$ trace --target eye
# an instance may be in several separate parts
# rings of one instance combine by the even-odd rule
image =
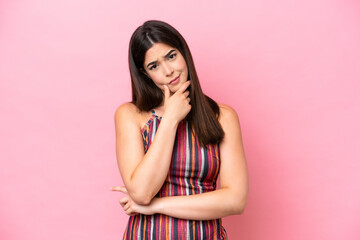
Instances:
[[[154,64],[150,66],[152,67],[149,68],[149,70],[153,70],[157,68],[157,66],[158,65]]]
[[[177,54],[175,52],[173,55],[172,53],[169,57],[170,60],[175,58]]]

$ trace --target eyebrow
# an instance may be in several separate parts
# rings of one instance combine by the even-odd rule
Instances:
[[[171,53],[175,51],[175,49],[173,49],[169,51],[164,57],[165,58],[169,57],[171,54]],[[152,61],[154,62],[149,62],[151,63],[147,64],[147,68],[148,67],[151,65],[156,63],[158,61]]]

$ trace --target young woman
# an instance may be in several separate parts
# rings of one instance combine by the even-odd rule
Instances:
[[[115,186],[111,189],[127,194],[119,200],[122,208],[130,217],[124,235],[124,239],[227,239],[225,230],[222,225],[221,217],[242,213],[246,207],[248,192],[248,182],[247,167],[242,142],[240,125],[236,112],[229,106],[217,103],[202,92],[190,51],[184,39],[177,30],[165,22],[157,21],[147,21],[134,32],[130,40],[129,53],[129,64],[132,86],[132,102],[119,106],[115,113],[116,145],[117,162],[125,186]],[[220,188],[216,189],[216,183],[219,175]]]

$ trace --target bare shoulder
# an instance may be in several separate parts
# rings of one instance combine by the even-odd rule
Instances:
[[[132,103],[130,101],[119,106],[116,110],[114,116],[115,125],[120,124],[125,121],[128,122],[130,122],[134,124],[139,124],[139,119],[141,115],[141,113],[139,109]]]
[[[225,104],[219,103],[217,103],[220,109],[220,113],[219,122],[222,124],[220,125],[237,124],[235,123],[239,124],[239,120],[237,112],[230,106]]]
[[[115,126],[120,125],[120,124],[126,129],[129,127],[136,126],[139,130],[140,128],[141,130],[151,117],[152,115],[151,111],[148,112],[144,111],[140,111],[138,107],[134,104],[130,102],[128,102],[119,106],[116,110],[114,116]]]
[[[129,117],[133,117],[140,113],[139,112],[136,107],[133,103],[129,102],[128,102],[121,105],[116,109],[114,117],[116,118],[114,119],[120,119],[125,116]]]
[[[130,102],[126,102],[118,107],[115,112],[115,118],[118,118],[122,116],[123,115],[135,115],[140,113],[140,112],[134,104]]]
[[[222,127],[225,134],[222,142],[222,146],[223,150],[230,146],[235,146],[237,149],[242,143],[242,133],[239,118],[237,112],[231,107],[225,104],[220,104],[218,103],[220,110],[220,114],[219,121]]]

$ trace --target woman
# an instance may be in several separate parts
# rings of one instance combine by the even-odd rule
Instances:
[[[168,24],[160,21],[147,21],[134,32],[130,40],[129,53],[129,63],[132,85],[132,102],[121,105],[115,112],[116,150],[118,166],[125,186],[114,186],[111,190],[127,194],[119,201],[124,210],[130,217],[124,235],[124,239],[227,239],[225,230],[222,226],[221,217],[243,213],[247,201],[248,189],[248,177],[239,121],[236,112],[230,107],[224,104],[218,104],[202,92],[190,51],[185,41],[178,31]],[[220,176],[220,188],[216,189],[217,176]]]

